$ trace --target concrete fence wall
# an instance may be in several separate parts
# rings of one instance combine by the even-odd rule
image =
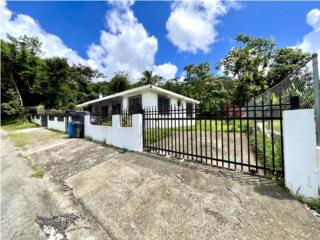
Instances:
[[[50,120],[48,117],[48,128],[51,129],[57,130],[62,132],[66,132],[66,117],[63,117],[63,121],[58,121],[58,117],[54,117],[54,120]]]
[[[89,137],[97,141],[102,141],[114,146],[140,152],[143,150],[143,143],[142,114],[132,114],[132,127],[120,127],[120,115],[112,115],[112,126],[95,125],[91,124],[89,115],[85,116],[85,120],[84,133],[85,137]]]
[[[40,115],[38,120],[34,114],[32,117],[31,115],[31,122],[32,122],[38,125],[41,125],[41,119]]]
[[[48,119],[48,126],[46,126],[50,129],[57,130],[57,131],[66,132],[66,117],[63,118],[63,121],[58,121],[58,117],[54,117],[54,120],[50,120],[49,117],[50,116],[44,116],[47,117]],[[41,117],[44,117],[42,116],[40,116],[38,120],[36,117],[37,116],[31,116],[31,121],[36,124],[41,126]]]
[[[294,195],[298,192],[305,197],[319,197],[320,181],[320,148],[316,146],[316,130],[315,125],[314,110],[309,109],[307,110],[294,110],[284,111],[283,116],[284,159],[285,179],[285,183],[288,188]]]

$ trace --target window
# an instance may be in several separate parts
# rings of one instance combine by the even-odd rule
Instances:
[[[40,118],[38,114],[36,117],[36,119],[39,119]]]
[[[193,104],[189,103],[187,103],[186,106],[186,116],[188,117],[192,117],[193,113]]]
[[[170,103],[168,102],[170,102],[168,97],[158,95],[158,110],[159,114],[164,115],[170,114],[169,113],[169,107]]]
[[[120,114],[121,110],[121,104],[119,103],[117,104],[113,104],[112,107],[112,114]]]
[[[49,114],[49,119],[50,121],[54,121],[54,116],[50,116]]]
[[[129,112],[130,114],[135,113],[139,113],[141,111],[142,107],[142,99],[141,95],[137,96],[134,96],[129,98]]]
[[[104,116],[108,116],[108,106],[102,106],[101,109],[101,115]]]
[[[180,109],[181,105],[181,100],[177,100],[177,105]]]

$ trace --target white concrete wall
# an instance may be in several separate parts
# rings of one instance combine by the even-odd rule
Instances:
[[[36,124],[41,126],[41,118],[39,115],[39,120],[38,118],[37,120],[35,115],[33,116],[31,116],[31,122],[32,122]]]
[[[319,170],[320,163],[319,150],[317,154],[316,139],[316,131],[314,117],[314,109],[310,109],[306,110],[296,110],[284,111],[283,116],[284,157],[285,183],[288,188],[295,195],[297,191],[305,197],[315,197],[319,196],[319,179],[320,175]]]
[[[92,125],[90,122],[90,115],[85,116],[85,120],[84,133],[85,137],[91,137],[93,140],[106,142],[108,144],[118,147],[141,152],[143,149],[143,143],[142,114],[133,114],[132,117],[132,127],[120,127],[120,115],[112,115],[112,126]]]
[[[146,92],[142,94],[142,108],[153,107],[153,108],[158,106],[158,94],[151,92]]]
[[[66,117],[64,117],[64,121],[58,121],[58,117],[54,117],[54,120],[49,120],[49,116],[45,116],[48,118],[48,124],[47,128],[52,129],[63,132],[66,132],[65,125]],[[37,120],[35,116],[33,118],[31,115],[31,121],[36,124],[40,126],[41,126],[41,115]]]
[[[58,117],[54,117],[54,120],[50,120],[48,117],[48,128],[51,129],[58,130],[56,131],[66,132],[66,122],[65,124],[66,119],[64,116],[63,120],[64,119],[63,121],[58,121]]]

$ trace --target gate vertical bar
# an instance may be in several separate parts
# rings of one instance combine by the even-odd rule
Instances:
[[[284,153],[283,136],[283,127],[282,120],[283,122],[282,107],[282,97],[280,94],[279,102],[280,118],[280,125],[281,137],[280,142],[281,140],[281,166],[282,164],[281,169],[283,179],[285,177],[284,174],[285,176],[284,169]]]
[[[257,113],[256,98],[254,98],[254,130],[255,134],[254,132],[255,138],[255,162],[256,170],[254,171],[258,172],[258,150],[257,133]]]
[[[235,116],[236,118],[235,113],[235,106],[233,103],[233,109],[232,107],[233,113],[233,127],[234,131],[233,129],[234,146],[234,168],[235,170],[237,166],[236,162],[237,164],[236,152],[237,148],[236,150],[236,127],[235,120],[236,122]]]
[[[184,137],[185,133],[185,129],[184,124],[185,126],[184,122],[185,120],[184,111],[183,104],[181,104],[182,108],[182,117],[181,115],[182,123],[182,127],[181,125],[182,129],[182,149],[183,155],[182,153],[182,158],[185,158],[185,135]]]
[[[271,98],[270,100],[270,108],[271,124],[271,139],[272,155],[272,170],[274,173],[275,167],[275,158],[274,153],[275,155],[274,148],[274,125],[273,121],[274,123],[273,116],[273,103]]]
[[[142,119],[143,119],[142,123],[142,127],[143,131],[142,136],[143,140],[142,138],[143,144],[143,149],[146,150],[145,145],[146,145],[145,136],[145,110],[143,110],[142,113]]]
[[[249,105],[247,101],[246,107],[247,127],[247,132],[246,130],[247,136],[247,144],[248,160],[248,169],[250,173],[251,164],[250,163],[250,135],[249,137],[250,133],[250,128],[249,113]]]
[[[242,127],[242,108],[241,103],[239,108],[240,114],[240,149],[241,147],[240,155],[241,167],[241,171],[243,171],[243,142]]]
[[[265,120],[264,103],[264,98],[262,95],[261,111],[262,109],[262,124],[263,132],[262,130],[263,138],[263,161],[264,171],[264,175],[266,175],[266,148],[265,131]]]
[[[224,168],[224,145],[223,130],[223,115],[224,113],[223,108],[223,104],[221,101],[221,107],[220,105],[221,109],[220,122],[221,127],[220,132],[221,136],[221,140],[222,156],[222,165]]]
[[[230,113],[229,106],[229,102],[227,102],[227,116],[226,114],[227,120],[227,147],[228,155],[227,153],[228,159],[228,168],[230,168],[230,141],[229,137],[230,139],[229,132],[229,121],[230,123],[229,114]]]

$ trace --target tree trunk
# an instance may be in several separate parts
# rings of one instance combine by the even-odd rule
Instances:
[[[10,77],[13,83],[14,83],[15,89],[19,97],[19,100],[22,108],[24,105],[23,104],[23,100],[18,88],[18,87],[11,73],[10,72]]]

